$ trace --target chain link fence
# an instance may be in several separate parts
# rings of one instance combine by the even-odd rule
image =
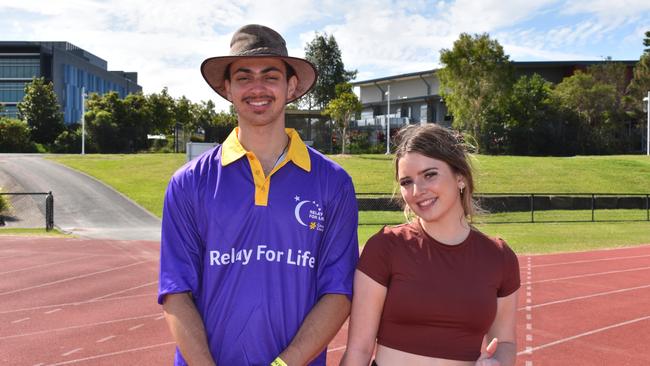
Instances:
[[[492,223],[579,222],[614,221],[650,221],[650,194],[623,193],[484,193],[476,196],[479,205],[485,212],[477,218],[477,222]],[[385,220],[384,224],[396,224],[404,222],[403,216],[398,211],[402,211],[399,195],[395,197],[388,193],[357,193],[357,198],[360,214],[360,224],[382,224],[381,220]]]

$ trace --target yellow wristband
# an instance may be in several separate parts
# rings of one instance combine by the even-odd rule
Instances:
[[[270,366],[289,366],[279,357],[276,358],[276,359],[271,362]]]

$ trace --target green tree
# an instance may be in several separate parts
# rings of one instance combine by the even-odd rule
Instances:
[[[567,128],[558,117],[558,113],[552,95],[552,84],[536,73],[531,76],[521,76],[514,85],[508,104],[508,118],[506,122],[507,153],[518,155],[563,155],[567,153],[566,148],[571,146],[566,141]]]
[[[26,152],[30,152],[34,151],[33,144],[30,139],[30,129],[26,122],[16,119],[0,117],[0,153]]]
[[[492,40],[488,34],[480,34],[470,35],[463,32],[450,50],[446,49],[441,50],[440,57],[441,62],[444,66],[438,73],[441,84],[440,89],[446,104],[454,119],[453,124],[454,128],[471,134],[479,143],[482,148],[488,151],[497,151],[501,149],[502,139],[504,131],[503,121],[507,112],[507,103],[513,83],[513,70],[508,55],[505,55],[502,47],[496,40]]]
[[[647,113],[643,109],[648,106],[642,99],[648,97],[648,92],[650,92],[650,51],[646,50],[634,67],[632,80],[628,86],[626,95],[624,99],[624,105],[628,116],[632,122],[633,129],[635,132],[636,138],[633,137],[633,145],[639,146],[638,141],[642,141],[641,142],[641,150],[645,150],[646,144],[643,138],[646,134]],[[646,33],[649,36],[643,41],[650,43],[650,31]],[[634,140],[637,141],[636,145]]]
[[[352,117],[361,111],[362,105],[358,98],[352,89],[352,85],[346,82],[336,85],[336,97],[330,101],[322,112],[323,114],[328,116],[335,121],[336,125],[341,137],[341,153],[345,155],[346,151],[345,149],[348,139],[347,132],[349,127],[349,123]]]
[[[357,70],[349,71],[345,69],[340,50],[338,44],[333,35],[316,33],[314,39],[305,47],[305,58],[309,61],[313,63],[318,71],[318,78],[316,84],[310,93],[304,99],[308,109],[315,107],[322,110],[330,101],[336,97],[336,85],[341,83],[348,82],[356,77]]]
[[[149,149],[151,143],[147,136],[153,129],[151,112],[148,107],[148,98],[141,93],[128,94],[122,101],[122,106],[121,110],[123,114],[117,122],[120,127],[120,137],[128,142],[128,152],[135,152]]]
[[[215,110],[215,104],[210,100],[206,101],[202,101],[195,106],[195,119],[194,123],[197,130],[203,130],[205,142],[214,142],[215,138],[212,134],[212,127],[215,120],[217,114]]]
[[[56,153],[70,153],[72,154],[81,152],[82,139],[81,134],[81,125],[77,124],[71,124],[56,138],[51,150]],[[86,133],[86,137],[84,143],[86,153],[90,153],[95,151],[94,145],[88,133]]]
[[[55,95],[52,82],[46,83],[44,78],[34,78],[31,83],[25,85],[25,95],[22,101],[17,104],[19,118],[26,121],[31,129],[31,137],[33,141],[43,144],[51,144],[54,140],[65,128],[61,111]]]
[[[167,134],[173,131],[175,119],[174,110],[175,103],[173,98],[168,94],[168,90],[166,87],[159,93],[154,93],[147,96],[147,107],[149,110],[149,115],[151,119],[151,133],[158,133]]]
[[[190,141],[192,134],[197,130],[196,121],[197,106],[184,96],[179,99],[175,100],[173,108],[174,118],[176,124],[179,125],[183,133],[183,145]]]
[[[616,112],[618,102],[616,88],[617,87],[597,81],[593,75],[579,71],[572,76],[564,79],[556,88],[554,92],[568,119],[572,113],[578,119],[577,140],[578,153],[585,154],[606,154],[620,152],[622,148],[621,127],[618,123]]]
[[[206,129],[206,141],[214,142],[223,143],[228,136],[237,125],[237,116],[235,112],[232,106],[228,112],[223,111],[218,113],[214,116],[213,120],[209,129]]]
[[[643,41],[643,45],[647,48],[644,49],[644,53],[649,54],[650,54],[650,31],[646,31],[645,33],[645,37]]]

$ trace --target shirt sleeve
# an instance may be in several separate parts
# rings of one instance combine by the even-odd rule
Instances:
[[[497,292],[497,297],[505,297],[515,292],[520,286],[520,272],[518,259],[515,253],[506,243],[502,241],[503,255],[503,276],[501,285]]]
[[[383,286],[388,287],[391,277],[391,266],[389,250],[389,242],[383,228],[380,232],[372,236],[365,245],[357,267],[360,271],[367,275],[375,281]]]
[[[195,220],[195,211],[192,205],[191,195],[196,191],[186,171],[175,174],[172,178],[167,188],[164,200],[161,239],[158,303],[162,305],[165,295],[172,293],[190,292],[196,295],[199,285],[201,273],[201,262],[203,247]]]
[[[317,291],[318,299],[327,293],[346,294],[351,300],[352,292],[352,286],[355,267],[359,257],[357,232],[358,222],[358,212],[356,198],[351,179],[347,175],[343,187],[334,196],[326,213],[326,225],[318,258]]]

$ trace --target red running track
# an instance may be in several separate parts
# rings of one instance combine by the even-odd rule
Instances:
[[[158,261],[158,244],[154,242],[43,238],[0,236],[0,365],[161,365],[172,364],[174,345],[156,299]],[[576,253],[530,256],[520,256],[522,287],[520,291],[518,318],[518,365],[650,365],[650,356],[643,345],[650,343],[650,245],[636,247]],[[328,365],[337,365],[344,351],[347,328],[347,323],[328,347]]]

